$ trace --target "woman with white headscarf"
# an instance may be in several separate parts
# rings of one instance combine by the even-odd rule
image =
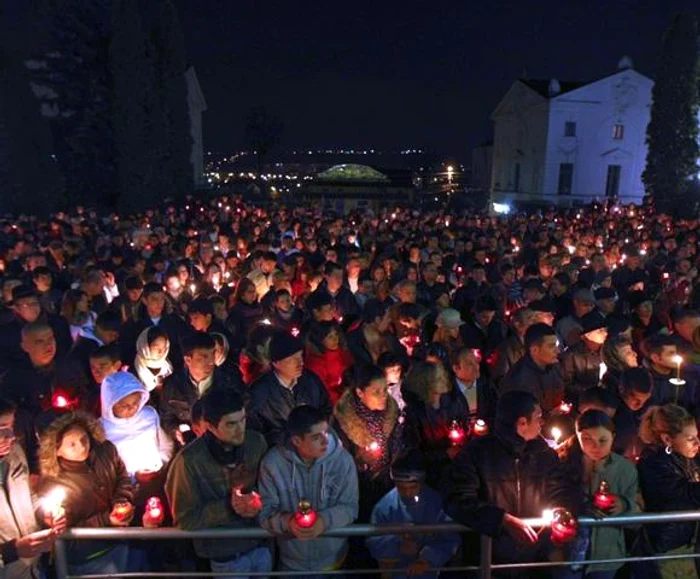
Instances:
[[[173,372],[172,365],[168,359],[170,346],[169,339],[165,331],[155,325],[142,331],[138,337],[136,343],[137,354],[135,360],[135,369],[137,376],[150,393],[162,384],[163,380]]]

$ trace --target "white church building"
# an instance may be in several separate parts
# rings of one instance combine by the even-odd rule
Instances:
[[[641,203],[644,193],[641,177],[646,161],[646,129],[650,119],[652,80],[633,69],[631,60],[626,57],[619,61],[617,72],[588,83],[563,82],[556,79],[544,80],[520,79],[514,82],[493,113],[494,129],[493,160],[490,189],[492,202],[501,204],[522,203],[543,203],[567,206],[615,196],[625,203]]]

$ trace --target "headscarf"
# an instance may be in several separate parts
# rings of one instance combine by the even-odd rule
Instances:
[[[135,360],[135,369],[138,376],[149,392],[155,389],[158,384],[158,378],[163,379],[170,375],[173,371],[172,364],[169,362],[168,357],[170,346],[169,340],[163,356],[160,358],[155,358],[151,352],[148,342],[148,333],[151,328],[146,328],[140,334],[136,342],[136,346],[137,354]],[[152,370],[159,370],[154,374]]]
[[[212,332],[209,334],[216,339],[217,337],[221,339],[222,348],[222,352],[216,355],[215,359],[215,363],[216,367],[222,366],[227,359],[229,354],[230,348],[229,342],[226,336],[219,332]]]

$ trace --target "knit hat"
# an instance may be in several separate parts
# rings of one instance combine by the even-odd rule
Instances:
[[[581,318],[582,334],[586,334],[600,329],[606,328],[607,326],[605,318],[597,311],[592,311],[585,315]]]
[[[280,333],[275,333],[271,339],[269,349],[271,362],[276,362],[287,358],[304,349],[303,342],[297,338],[292,336],[286,332],[278,332]]]

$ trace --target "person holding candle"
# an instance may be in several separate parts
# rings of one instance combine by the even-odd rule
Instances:
[[[0,491],[0,558],[3,567],[0,574],[5,579],[31,579],[40,575],[39,564],[39,555],[51,551],[57,534],[49,530],[41,531],[36,516],[36,507],[30,485],[30,475],[24,451],[16,440],[15,421],[16,406],[8,400],[0,398]]]
[[[391,467],[391,476],[394,486],[377,504],[373,509],[370,522],[374,525],[399,524],[439,524],[452,522],[450,518],[445,514],[440,494],[425,484],[427,465],[420,452],[412,451],[396,460]],[[409,576],[421,579],[437,579],[438,573],[424,571],[429,567],[442,567],[453,558],[460,544],[460,536],[456,533],[427,534],[383,535],[366,538],[366,544],[373,557],[379,564],[380,569],[407,569],[406,573],[391,574],[399,579],[404,579]]]
[[[41,473],[39,495],[46,495],[55,488],[65,489],[66,496],[63,506],[68,527],[124,527],[129,525],[133,517],[134,488],[130,477],[114,445],[106,439],[104,431],[99,422],[91,416],[81,412],[63,415],[52,422],[42,434],[40,444],[40,463]],[[68,550],[68,564],[70,574],[108,574],[123,571],[126,567],[128,559],[128,549],[125,542],[113,543],[102,541],[77,541],[70,544]]]
[[[160,391],[164,380],[173,373],[173,367],[169,359],[170,343],[167,332],[158,326],[151,326],[140,333],[136,341],[136,355],[134,363],[134,370],[139,379],[149,392],[156,390]]]
[[[346,373],[348,388],[334,408],[331,425],[337,433],[344,446],[354,458],[359,475],[361,503],[359,521],[368,522],[374,504],[391,488],[389,468],[393,459],[399,455],[402,444],[403,424],[399,422],[400,412],[394,399],[388,395],[387,383],[383,371],[375,366],[355,366]]]
[[[208,432],[185,447],[172,461],[165,487],[175,526],[185,530],[193,530],[220,527],[245,529],[256,527],[261,507],[260,498],[256,491],[258,471],[261,459],[268,449],[262,434],[246,428],[247,416],[242,397],[234,391],[222,389],[211,389],[202,399],[203,412]],[[237,540],[195,540],[194,545],[197,555],[210,561],[212,572],[267,572],[271,570],[272,560],[268,543],[259,539],[241,539]]]
[[[647,446],[638,464],[640,485],[646,510],[650,512],[700,510],[700,467],[698,431],[695,419],[683,408],[677,405],[668,404],[663,406],[652,406],[645,413],[640,426],[640,437]],[[641,532],[637,551],[638,555],[695,553],[700,547],[698,543],[697,522],[679,522],[644,526]],[[695,577],[700,573],[700,559],[676,561],[655,562],[633,565],[634,578]]]
[[[494,562],[504,563],[544,561],[550,557],[553,548],[548,539],[548,533],[538,533],[521,519],[529,517],[540,517],[545,509],[560,507],[576,513],[578,504],[577,490],[561,465],[555,452],[549,448],[541,435],[542,411],[536,398],[529,392],[513,390],[502,395],[498,403],[494,428],[488,435],[472,439],[447,470],[441,482],[441,490],[447,514],[456,521],[495,539],[493,545]],[[530,577],[541,576],[531,571],[515,576]]]
[[[683,360],[678,354],[676,344],[671,336],[657,334],[646,340],[643,349],[646,357],[645,364],[652,376],[654,382],[654,386],[651,403],[655,405],[663,405],[669,403],[679,404],[692,413],[696,412],[697,401],[695,395],[696,382],[695,378],[684,371]],[[680,379],[685,381],[674,383],[670,380]]]
[[[638,476],[635,466],[621,456],[612,452],[615,430],[614,423],[608,414],[599,410],[587,410],[579,416],[576,422],[576,443],[568,446],[560,455],[564,466],[570,477],[582,491],[583,503],[582,510],[586,509],[595,517],[623,515],[637,511]],[[623,558],[626,553],[624,530],[619,527],[596,527],[581,530],[579,540],[573,549],[581,559],[592,560]],[[570,571],[564,576],[571,578],[586,576],[591,579],[612,579],[622,564],[608,564],[601,566],[591,566],[582,570]]]
[[[575,403],[582,391],[596,386],[600,383],[601,351],[607,336],[606,319],[595,310],[582,317],[580,321],[581,329],[580,341],[561,354],[560,361],[566,400]]]
[[[279,537],[280,571],[329,571],[341,568],[348,554],[349,544],[348,539],[321,536],[324,531],[348,525],[356,519],[358,512],[358,477],[353,459],[329,425],[325,412],[311,406],[298,406],[290,413],[286,426],[286,440],[272,449],[263,459],[260,466],[259,485],[263,506],[260,516],[261,526]]]
[[[214,358],[215,342],[212,336],[202,332],[196,332],[183,338],[182,345],[185,368],[169,376],[164,382],[159,404],[159,410],[162,426],[169,435],[182,446],[185,441],[179,426],[183,424],[191,427],[191,408],[195,401],[200,398],[210,389],[222,389],[242,392],[243,385],[239,374],[224,373],[221,369],[216,367]]]
[[[614,451],[622,455],[636,463],[639,458],[644,445],[639,438],[639,429],[642,418],[650,405],[654,384],[651,373],[645,368],[637,367],[623,370],[621,374],[617,392],[618,404],[614,419],[616,434],[614,445]]]
[[[525,345],[527,352],[521,360],[513,366],[504,379],[501,388],[501,393],[516,390],[527,390],[535,396],[545,415],[558,407],[564,399],[564,385],[559,364],[559,358],[560,348],[556,333],[551,327],[545,324],[539,323],[531,326],[525,334]]]
[[[255,283],[247,278],[243,278],[239,282],[234,295],[234,304],[230,311],[226,321],[226,326],[231,337],[230,343],[231,347],[235,350],[245,347],[248,334],[258,321],[263,318],[264,314],[262,307],[258,302],[258,300]]]
[[[453,385],[442,363],[417,362],[407,376],[405,387],[406,409],[406,421],[404,427],[404,447],[419,450],[426,459],[428,476],[427,483],[435,488],[445,467],[456,457],[468,440],[471,422],[466,398]]]

